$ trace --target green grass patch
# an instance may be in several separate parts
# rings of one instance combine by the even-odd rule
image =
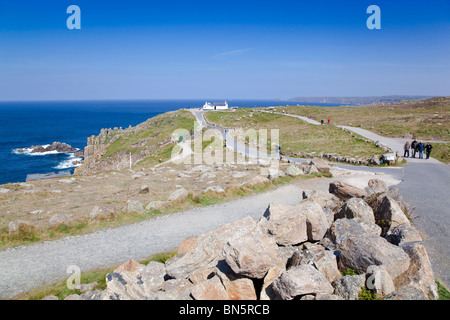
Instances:
[[[246,131],[253,128],[257,133],[261,129],[267,129],[267,150],[270,151],[272,144],[281,144],[281,154],[285,156],[298,157],[303,157],[309,154],[317,155],[320,153],[334,153],[339,156],[362,158],[384,153],[381,148],[376,147],[372,142],[368,142],[336,127],[327,125],[319,126],[310,124],[300,119],[279,114],[263,112],[249,108],[244,108],[234,112],[206,112],[205,117],[210,123],[214,123],[221,127],[239,129]],[[279,133],[279,142],[272,141],[271,130],[276,128]]]
[[[439,300],[450,300],[450,293],[446,287],[438,280],[436,279],[435,281],[437,286],[439,298]]]
[[[13,300],[40,300],[53,294],[61,300],[72,294],[81,294],[80,290],[74,289],[69,289],[67,286],[67,279],[55,282],[54,284],[46,285],[16,296]],[[107,268],[102,268],[84,272],[81,273],[81,284],[87,284],[97,282],[98,286],[93,289],[96,290],[106,290],[106,276],[119,266],[115,266]],[[170,251],[156,254],[148,258],[138,262],[146,265],[151,261],[155,261],[165,263],[167,260],[176,255],[176,251]]]

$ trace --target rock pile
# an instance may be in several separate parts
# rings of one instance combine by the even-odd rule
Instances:
[[[361,298],[360,293],[370,291],[373,298],[381,298],[389,300],[408,299],[435,299],[439,296],[428,256],[417,231],[408,219],[398,203],[390,196],[389,191],[382,193],[368,192],[339,182],[330,184],[330,192],[309,191],[303,193],[303,200],[297,205],[292,206],[272,202],[258,222],[249,217],[235,221],[200,236],[188,238],[181,243],[177,254],[164,264],[155,262],[144,265],[131,260],[106,276],[106,289],[86,292],[78,299],[88,299],[213,300],[237,299],[242,300],[294,300],[351,300]],[[371,180],[370,185],[378,190],[380,185]],[[368,201],[369,197],[376,197],[379,201]],[[375,202],[379,207],[370,207]]]

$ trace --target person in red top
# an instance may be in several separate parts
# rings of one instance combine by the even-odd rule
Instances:
[[[332,120],[328,119],[328,125],[330,125],[331,121]]]

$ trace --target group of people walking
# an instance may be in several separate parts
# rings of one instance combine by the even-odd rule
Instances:
[[[416,153],[418,153],[419,159],[423,159],[424,151],[426,154],[426,159],[429,159],[432,148],[432,146],[430,143],[424,144],[422,140],[421,139],[419,143],[416,138],[411,144],[408,142],[405,143],[404,148],[404,157],[408,158],[410,155],[410,149],[412,154],[411,157],[414,158],[416,157]]]

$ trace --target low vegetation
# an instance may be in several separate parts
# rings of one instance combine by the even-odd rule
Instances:
[[[50,285],[46,285],[16,296],[13,300],[40,300],[51,295],[57,296],[59,300],[63,300],[68,296],[74,294],[81,294],[80,290],[76,289],[69,289],[67,286],[67,279],[56,282]],[[98,290],[106,290],[106,274],[113,272],[118,265],[105,268],[96,269],[81,273],[81,284],[87,284],[97,282],[98,285],[93,289]],[[148,262],[153,261],[164,263],[176,254],[176,251],[170,251],[156,254],[142,261],[137,261],[143,264],[148,264]]]
[[[391,137],[416,138],[420,140],[437,140],[450,141],[450,97],[442,97],[424,100],[420,100],[387,104],[356,106],[325,107],[321,106],[294,106],[278,107],[274,109],[277,111],[300,115],[312,118],[317,121],[324,120],[326,123],[329,118],[334,124],[345,125],[363,128],[384,136]]]
[[[314,155],[321,153],[334,153],[337,155],[351,157],[367,157],[383,153],[383,151],[372,143],[368,142],[340,129],[332,126],[320,126],[309,124],[299,119],[278,114],[263,112],[259,109],[254,109],[244,108],[233,111],[211,111],[204,114],[207,121],[224,128],[240,128],[244,130],[253,129],[257,130],[262,129],[268,129],[268,146],[271,146],[270,133],[270,129],[278,129],[282,155],[294,157],[307,154]]]

